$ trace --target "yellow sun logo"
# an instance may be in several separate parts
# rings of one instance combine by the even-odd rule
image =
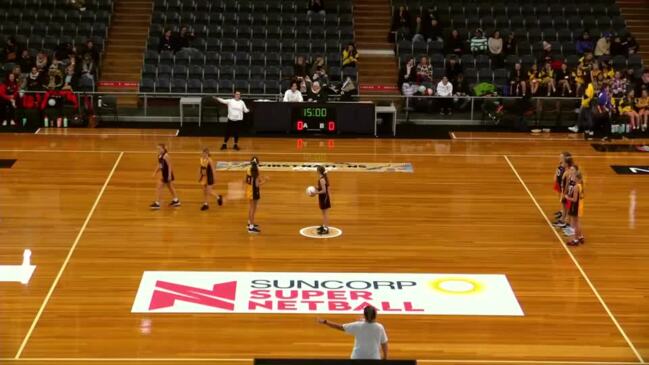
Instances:
[[[434,290],[445,294],[456,295],[469,295],[479,293],[484,289],[484,285],[477,281],[476,280],[458,277],[446,277],[431,281],[427,284]]]

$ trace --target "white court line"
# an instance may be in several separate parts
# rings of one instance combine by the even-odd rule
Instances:
[[[35,134],[39,134],[39,133],[41,130],[41,128],[39,128],[33,133]]]
[[[177,137],[179,132],[167,134],[153,133],[155,134],[135,133],[77,133],[73,132],[67,133],[38,133],[39,135],[52,136],[144,136],[149,137],[147,136],[162,137]]]
[[[594,285],[569,248],[564,242],[562,238],[553,226],[551,222],[522,178],[510,160],[507,155],[502,155],[526,191],[536,207],[543,217],[548,225],[559,241],[561,245],[580,272],[583,278],[589,286],[596,297],[614,324],[629,346],[640,363],[644,363],[644,359],[638,351],[605,302]]]
[[[519,141],[523,142],[536,141],[582,141],[583,139],[576,138],[560,137],[545,137],[541,135],[535,137],[532,135],[524,137],[489,137],[483,136],[485,137],[480,136],[472,137],[454,137],[454,139],[461,140],[496,140]]]
[[[364,156],[399,156],[430,157],[496,157],[501,158],[503,154],[455,154],[433,153],[368,153],[346,152],[325,152],[321,151],[305,152],[283,152],[271,151],[249,150],[249,152],[258,155],[297,155],[301,156],[308,155],[320,155],[343,156],[349,155]],[[8,153],[15,152],[58,153],[113,153],[136,154],[149,154],[154,155],[158,152],[154,150],[147,151],[127,150],[70,150],[38,149],[0,149],[0,152],[4,152]],[[614,155],[607,154],[595,155],[584,155],[574,154],[580,158],[641,158],[646,159],[649,153],[640,153],[618,152],[628,154]],[[508,156],[515,157],[540,158],[551,157],[556,159],[557,154],[531,154],[527,155],[517,154],[508,154]],[[248,155],[246,151],[241,152],[228,152],[224,153],[216,152],[213,154],[222,158],[226,156],[235,156],[239,155],[246,159]],[[192,151],[172,151],[171,154],[181,155],[184,154],[190,154],[194,155],[201,152],[197,149],[200,152]]]
[[[254,358],[24,358],[14,359],[10,358],[4,359],[0,359],[0,361],[25,361],[70,362],[253,362]],[[554,364],[558,365],[562,364],[571,365],[643,365],[647,363],[612,361],[580,361],[538,360],[490,360],[432,359],[420,359],[416,362],[423,363],[429,363],[452,364],[460,363],[483,364]]]
[[[450,134],[453,140],[457,139],[457,138],[454,132],[450,132]]]
[[[14,358],[19,359],[22,354],[27,343],[52,295],[78,244],[104,193],[124,154],[124,152],[120,153],[111,170],[96,198],[92,207],[88,214],[71,247],[51,286],[40,307],[30,327],[17,352]]]

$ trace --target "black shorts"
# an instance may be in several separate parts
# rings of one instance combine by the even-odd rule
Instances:
[[[578,217],[579,213],[579,203],[577,202],[567,201],[566,207],[567,209],[567,214],[572,217]]]
[[[318,197],[319,203],[319,207],[322,211],[323,210],[331,208],[331,201],[329,195],[330,194],[319,194]]]
[[[173,173],[172,172],[169,180],[168,175],[169,174],[162,174],[161,178],[161,182],[165,184],[167,184],[174,181],[175,178]]]

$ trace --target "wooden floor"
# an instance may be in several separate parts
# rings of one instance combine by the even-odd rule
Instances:
[[[12,169],[0,169],[0,265],[19,263],[25,248],[31,248],[36,270],[29,285],[0,282],[0,364],[178,364],[183,363],[250,364],[254,357],[348,357],[352,347],[351,338],[315,324],[315,315],[208,314],[133,314],[131,308],[143,271],[249,271],[506,274],[526,316],[381,316],[390,337],[391,358],[417,358],[421,364],[639,364],[649,360],[649,176],[616,175],[609,165],[649,164],[646,153],[598,153],[586,142],[564,138],[543,139],[464,135],[455,140],[315,139],[243,139],[240,152],[214,152],[214,161],[248,160],[253,153],[263,161],[342,162],[412,162],[415,173],[332,173],[333,205],[330,224],[344,229],[343,237],[318,241],[298,235],[299,228],[319,223],[319,212],[303,188],[315,181],[312,172],[265,172],[271,179],[263,188],[258,220],[264,233],[251,237],[244,228],[248,206],[241,193],[242,172],[218,172],[216,190],[226,195],[225,205],[200,212],[201,194],[197,182],[199,151],[206,146],[217,150],[219,139],[174,137],[175,133],[156,133],[155,137],[136,130],[132,133],[105,131],[106,135],[0,134],[0,159],[18,159]],[[585,173],[587,186],[585,223],[586,246],[566,248],[547,220],[559,205],[550,185],[560,151],[570,150]],[[152,212],[146,208],[153,198],[155,146],[160,141],[169,145],[183,207]],[[354,316],[328,316],[337,321],[352,321]]]

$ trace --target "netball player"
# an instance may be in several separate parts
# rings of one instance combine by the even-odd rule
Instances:
[[[247,229],[250,234],[257,234],[261,232],[258,225],[255,224],[255,217],[260,197],[260,186],[264,184],[267,180],[261,178],[259,172],[259,161],[257,157],[252,157],[249,167],[246,174],[246,197],[249,201],[248,222]]]
[[[159,144],[158,147],[158,157],[157,155],[158,164],[153,174],[154,178],[160,172],[160,178],[158,181],[156,189],[156,199],[150,206],[151,209],[160,209],[160,196],[163,188],[167,186],[173,198],[169,205],[173,207],[179,207],[181,204],[178,198],[173,184],[174,176],[167,149],[165,144]]]
[[[579,165],[573,164],[567,169],[566,176],[567,176],[563,192],[562,200],[564,208],[565,226],[561,228],[563,228],[563,234],[566,236],[571,236],[575,234],[575,230],[573,226],[572,217],[568,213],[570,205],[570,201],[566,199],[566,195],[570,193],[576,184],[576,175],[579,171]]]
[[[316,194],[318,195],[319,207],[322,213],[323,220],[323,224],[316,230],[319,235],[324,235],[329,233],[328,222],[329,224],[328,212],[331,207],[330,193],[329,188],[330,187],[328,177],[326,170],[324,166],[318,165],[316,169],[318,174],[317,190]]]
[[[214,178],[215,174],[213,161],[211,160],[209,151],[206,147],[205,149],[203,149],[200,161],[200,173],[199,182],[202,186],[204,195],[204,200],[203,204],[201,208],[202,211],[209,209],[208,201],[210,196],[215,197],[218,205],[221,206],[223,202],[223,199],[221,195],[217,194],[213,191]]]
[[[580,219],[583,215],[584,194],[583,183],[583,178],[580,171],[576,171],[574,177],[575,185],[570,185],[567,193],[565,197],[567,201],[567,213],[571,220],[572,225],[574,228],[574,238],[565,244],[572,246],[583,244],[585,241],[581,227]]]
[[[566,171],[566,167],[567,165],[566,160],[570,160],[572,165],[572,157],[570,152],[562,152],[560,155],[560,159],[559,164],[555,170],[554,183],[554,191],[558,193],[560,197],[560,200],[563,200],[564,175]],[[564,226],[565,211],[563,209],[563,203],[561,209],[555,213],[555,226]]]

